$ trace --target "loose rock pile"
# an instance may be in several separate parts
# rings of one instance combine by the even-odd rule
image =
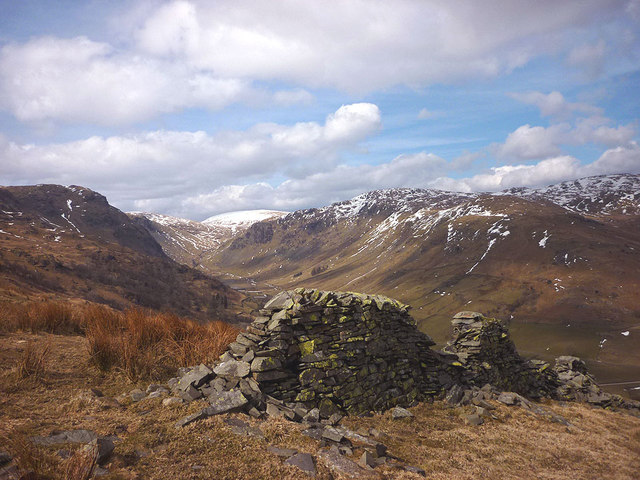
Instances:
[[[571,356],[561,356],[556,359],[554,371],[557,375],[559,381],[559,385],[555,393],[557,398],[565,400],[584,402],[603,407],[623,407],[640,408],[640,402],[631,400],[625,400],[621,396],[611,394],[602,390],[596,383],[593,377],[588,373],[586,365],[580,358]]]

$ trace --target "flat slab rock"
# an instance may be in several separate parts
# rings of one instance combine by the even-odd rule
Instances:
[[[223,413],[238,409],[248,404],[247,398],[242,394],[240,390],[232,390],[228,391],[225,391],[213,393],[209,398],[210,407],[206,408],[208,415],[214,415]]]
[[[320,450],[318,454],[319,459],[327,466],[332,473],[346,478],[353,479],[381,480],[383,478],[379,473],[370,470],[366,470],[357,463],[351,460],[340,453],[337,448]]]
[[[250,364],[246,362],[235,360],[228,360],[221,363],[215,367],[213,371],[216,375],[230,377],[235,377],[240,378],[245,377],[249,374],[250,370]]]
[[[301,470],[308,475],[312,477],[316,477],[316,470],[313,458],[310,454],[306,453],[296,453],[290,457],[283,463],[294,466]]]

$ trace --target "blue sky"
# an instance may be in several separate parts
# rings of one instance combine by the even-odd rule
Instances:
[[[414,187],[467,191],[493,191],[516,186],[535,187],[584,176],[614,173],[640,173],[639,121],[640,113],[640,4],[639,0],[489,1],[334,0],[230,1],[0,1],[0,185],[45,183],[80,184],[105,194],[112,204],[126,211],[143,210],[197,219],[233,210],[261,208],[288,210],[320,206],[377,188]]]

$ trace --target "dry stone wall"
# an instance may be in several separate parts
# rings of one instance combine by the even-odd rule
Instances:
[[[178,422],[178,427],[212,415],[234,410],[243,410],[256,417],[266,414],[314,423],[322,420],[330,423],[344,415],[386,410],[392,407],[413,405],[416,401],[441,397],[454,404],[484,400],[477,395],[510,391],[508,398],[545,397],[584,401],[604,407],[640,408],[640,402],[626,402],[620,397],[602,392],[579,359],[572,357],[559,357],[554,368],[542,361],[524,359],[518,354],[505,326],[499,321],[474,312],[461,312],[452,320],[453,337],[442,352],[431,350],[434,343],[429,336],[419,331],[408,312],[409,307],[387,297],[351,293],[331,292],[300,288],[278,294],[267,303],[253,323],[241,332],[216,364],[183,369],[180,377],[169,382],[170,389],[183,400],[191,401],[207,397],[209,407]]]
[[[460,367],[460,384],[482,387],[487,383],[503,391],[510,391],[534,398],[545,396],[552,396],[559,385],[557,376],[548,363],[538,360],[525,360],[518,353],[505,325],[498,320],[484,317],[481,313],[465,311],[456,314],[452,322],[452,338],[442,351],[456,355],[457,359],[455,365]]]
[[[314,290],[297,289],[291,292],[282,292],[266,304],[259,317],[230,346],[226,361],[242,362],[243,373],[259,383],[261,392],[266,395],[307,410],[318,408],[321,417],[328,417],[336,413],[360,413],[376,410],[385,410],[396,405],[409,405],[428,396],[435,396],[454,381],[448,370],[452,370],[430,346],[435,344],[428,336],[417,329],[407,306],[386,297]]]

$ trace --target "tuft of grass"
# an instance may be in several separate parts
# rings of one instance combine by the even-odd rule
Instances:
[[[41,345],[37,345],[30,340],[26,345],[25,351],[19,360],[15,368],[15,376],[17,381],[30,381],[37,382],[42,379],[46,371],[47,362],[50,350],[50,343],[48,342]]]
[[[92,447],[94,448],[88,449],[81,448],[75,451],[73,455],[65,461],[63,467],[65,480],[89,480],[91,477],[97,463],[97,446]]]
[[[33,472],[40,473],[47,467],[47,463],[44,458],[25,433],[19,430],[12,429],[7,432],[0,434],[0,444],[10,452],[19,470],[23,472]]]
[[[20,303],[3,302],[0,306],[1,329],[6,332],[17,331],[22,331],[34,333],[39,332],[45,332],[55,334],[82,334],[84,330],[83,323],[79,308],[67,303],[51,301],[41,301],[43,302]]]
[[[93,306],[85,310],[86,337],[88,341],[90,355],[93,363],[103,370],[118,368],[132,381],[147,378],[161,377],[169,371],[181,366],[213,362],[237,336],[238,329],[223,322],[214,322],[204,325],[171,314],[151,312],[134,307],[122,313],[98,306]]]
[[[224,322],[218,321],[202,324],[168,313],[160,313],[133,307],[121,313],[105,306],[94,304],[79,306],[57,302],[46,301],[20,304],[4,302],[0,304],[0,331],[45,332],[55,334],[81,334],[87,338],[92,362],[102,370],[119,369],[133,382],[143,378],[157,378],[166,375],[169,371],[181,366],[212,362],[219,357],[238,334],[238,329]],[[37,369],[44,366],[46,351],[36,351],[30,344],[19,367],[19,378],[36,377],[45,370]]]

